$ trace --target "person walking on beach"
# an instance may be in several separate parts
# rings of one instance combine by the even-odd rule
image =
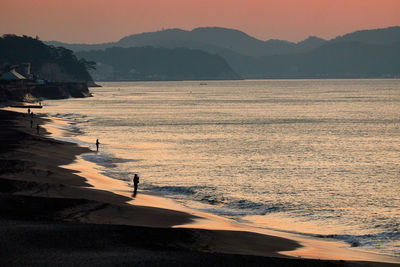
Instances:
[[[139,179],[139,178],[138,174],[135,174],[134,177],[133,181],[134,185],[134,189],[133,196],[136,196],[138,187]]]
[[[99,140],[98,138],[96,141],[96,148],[98,153],[99,147],[99,143],[100,145]]]
[[[37,134],[39,134],[40,128],[39,124],[37,124],[36,131],[37,129]]]
[[[34,115],[32,111],[31,113],[31,118],[33,118],[33,114]]]
[[[30,108],[28,108],[28,116],[30,113]]]

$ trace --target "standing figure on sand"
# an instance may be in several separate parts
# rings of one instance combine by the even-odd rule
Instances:
[[[100,145],[99,140],[98,138],[96,141],[96,149],[97,153],[99,149],[99,143]]]
[[[134,189],[133,196],[135,197],[137,193],[138,185],[139,181],[139,177],[138,174],[135,174],[133,179]]]

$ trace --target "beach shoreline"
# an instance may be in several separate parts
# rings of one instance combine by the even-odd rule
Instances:
[[[3,148],[1,152],[2,166],[0,180],[3,185],[2,195],[3,201],[2,231],[5,237],[1,247],[8,247],[6,251],[13,254],[10,244],[20,247],[15,255],[6,255],[6,262],[28,264],[42,257],[38,262],[55,256],[43,252],[42,244],[20,246],[20,240],[15,240],[15,234],[8,232],[10,225],[15,226],[19,236],[26,232],[26,224],[42,229],[44,224],[52,230],[40,232],[35,238],[47,240],[49,232],[59,233],[59,228],[72,232],[79,231],[77,242],[97,233],[114,233],[114,237],[104,234],[103,241],[113,240],[114,247],[82,243],[82,247],[95,249],[98,262],[110,253],[126,256],[127,262],[142,263],[152,258],[137,258],[137,250],[146,250],[147,255],[156,254],[161,248],[168,260],[175,261],[181,257],[185,259],[181,264],[202,257],[217,265],[220,260],[233,260],[232,264],[240,265],[240,259],[260,264],[277,264],[281,265],[297,263],[313,266],[321,264],[321,261],[300,259],[301,254],[277,253],[281,251],[303,251],[298,242],[289,238],[269,236],[262,233],[246,232],[250,228],[240,227],[233,223],[231,228],[227,227],[230,222],[212,227],[216,219],[210,223],[201,224],[199,218],[208,215],[189,211],[184,208],[177,209],[174,202],[166,203],[165,199],[139,193],[136,199],[131,197],[132,192],[125,182],[103,177],[81,159],[76,160],[77,155],[84,153],[94,153],[90,149],[81,147],[75,144],[55,140],[48,137],[49,133],[42,128],[39,135],[35,134],[36,129],[30,129],[27,114],[7,111],[1,111],[0,119],[3,126],[7,125],[7,130],[1,133]],[[62,244],[65,240],[54,235],[55,244],[52,248],[54,254],[58,255],[68,248]],[[124,241],[112,239],[118,236],[126,235],[134,235],[134,240]],[[78,262],[82,249],[77,251],[71,263]],[[359,264],[354,262],[326,261],[330,263]],[[45,118],[35,118],[36,122],[43,125]],[[385,261],[385,257],[375,256],[376,261]],[[114,250],[122,245],[124,253]],[[379,266],[384,263],[365,263]],[[157,265],[161,259],[157,258],[153,263]],[[86,232],[89,226],[96,230]],[[21,202],[30,204],[21,206]],[[237,232],[233,229],[244,229]]]

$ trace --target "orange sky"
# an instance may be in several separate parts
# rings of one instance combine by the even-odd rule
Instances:
[[[0,34],[8,33],[23,34],[34,36],[38,35],[43,40],[56,40],[70,42],[79,42],[94,43],[110,41],[115,41],[128,34],[159,30],[163,28],[175,28],[190,29],[202,26],[218,26],[239,29],[257,38],[264,40],[272,38],[299,41],[310,35],[314,35],[325,38],[330,38],[356,30],[400,25],[400,0],[13,0],[0,0]]]

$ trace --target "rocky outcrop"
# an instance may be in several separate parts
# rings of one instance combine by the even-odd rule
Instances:
[[[59,82],[55,83],[39,84],[32,84],[20,82],[14,83],[4,83],[0,84],[0,103],[14,102],[33,101],[43,99],[63,99],[71,97],[75,97],[78,98],[91,96],[88,87],[85,83]]]
[[[54,83],[47,85],[35,86],[29,89],[30,94],[36,98],[57,99],[62,99],[72,97],[79,98],[91,96],[89,90],[85,83],[64,83]]]

